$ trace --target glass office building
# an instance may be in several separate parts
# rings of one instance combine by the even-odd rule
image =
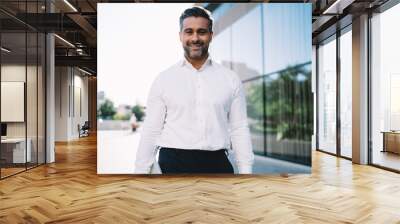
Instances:
[[[334,18],[335,22],[326,24],[320,29],[312,30],[313,53],[312,66],[315,70],[313,79],[308,79],[308,73],[311,73],[311,64],[302,53],[308,52],[303,43],[309,41],[312,37],[300,31],[307,29],[305,20],[295,17],[306,11],[307,4],[283,4],[290,7],[278,9],[281,4],[249,4],[241,9],[230,3],[221,4],[212,11],[216,20],[216,33],[211,49],[213,56],[226,66],[236,71],[240,76],[246,88],[248,107],[248,114],[252,137],[254,151],[258,155],[307,164],[303,159],[305,154],[302,147],[307,148],[311,141],[309,136],[315,136],[314,149],[347,159],[357,163],[368,164],[395,171],[400,171],[400,135],[398,102],[397,97],[399,89],[399,71],[396,54],[400,50],[399,35],[395,28],[400,19],[400,5],[395,1],[389,0],[370,5],[359,2],[352,3],[346,7],[353,8],[354,14],[349,10]],[[312,7],[313,13],[326,11],[336,1],[317,1]],[[281,71],[292,67],[299,69],[293,73],[306,75],[297,75],[296,82],[291,83],[284,79]],[[296,139],[295,150],[290,150],[290,139]],[[318,23],[318,18],[313,18],[314,26]],[[284,105],[291,105],[299,111],[291,109]],[[314,92],[302,91],[307,87]],[[360,62],[360,57],[364,57],[365,61]],[[308,13],[300,18],[307,18]],[[277,13],[271,10],[275,7]],[[355,23],[356,33],[353,33]],[[362,77],[357,76],[358,71]],[[307,100],[314,98],[313,102]]]
[[[211,56],[225,66],[233,70],[240,76],[246,90],[248,119],[252,137],[253,148],[256,158],[273,158],[279,161],[285,161],[306,166],[311,166],[311,139],[313,128],[313,107],[311,87],[311,4],[263,4],[253,3],[239,4],[225,3],[220,5],[212,12],[215,20],[214,39],[210,46]],[[304,172],[310,172],[309,168]],[[255,168],[257,173],[257,163]]]

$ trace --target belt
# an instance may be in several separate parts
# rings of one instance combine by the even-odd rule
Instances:
[[[160,145],[159,149],[162,150],[160,149],[168,150],[176,152],[184,153],[188,152],[186,153],[194,152],[199,153],[203,153],[208,154],[206,153],[212,154],[216,154],[224,152],[227,155],[229,155],[228,149],[211,150],[207,150],[191,149],[181,149],[177,148],[161,147]]]

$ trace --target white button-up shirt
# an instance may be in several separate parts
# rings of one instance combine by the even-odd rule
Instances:
[[[135,165],[135,173],[149,173],[156,156],[158,147],[178,148],[187,150],[194,149],[205,150],[234,149],[236,161],[240,174],[251,173],[254,159],[247,119],[245,95],[243,86],[237,74],[208,58],[201,68],[197,70],[185,59],[180,61],[157,76],[151,87],[146,106],[146,116],[144,122]]]

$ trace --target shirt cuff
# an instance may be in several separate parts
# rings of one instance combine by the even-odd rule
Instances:
[[[240,174],[252,174],[252,165],[238,165],[239,173]]]

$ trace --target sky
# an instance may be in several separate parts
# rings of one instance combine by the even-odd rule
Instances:
[[[122,104],[134,105],[139,102],[142,106],[146,104],[147,96],[152,82],[159,73],[174,64],[183,57],[183,49],[179,37],[179,17],[182,12],[193,5],[192,3],[186,3],[166,4],[160,3],[156,4],[140,3],[131,4],[127,3],[98,3],[98,91],[105,91],[105,97],[113,101],[115,106]]]

